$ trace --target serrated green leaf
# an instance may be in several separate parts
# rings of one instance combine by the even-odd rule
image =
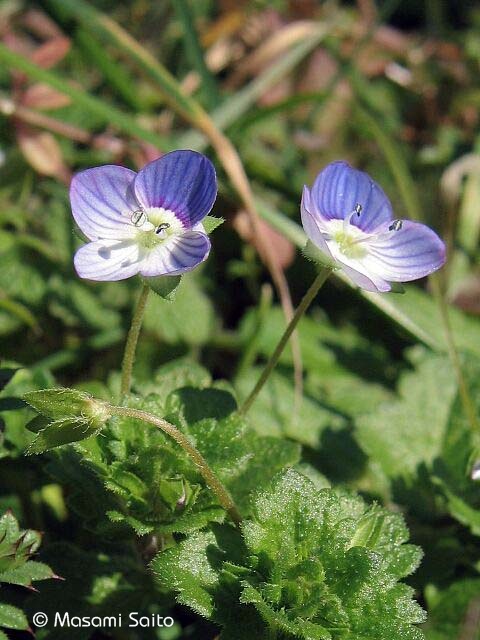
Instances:
[[[45,580],[54,577],[54,573],[46,564],[30,560],[31,556],[37,551],[41,541],[41,536],[39,532],[32,530],[20,530],[17,520],[11,512],[6,512],[0,519],[0,583],[30,587],[34,581]],[[14,612],[14,621],[22,619]],[[0,626],[9,626],[7,624],[0,622]],[[11,611],[7,607],[6,612]]]
[[[380,405],[376,412],[360,418],[357,423],[357,436],[361,445],[371,458],[379,463],[388,476],[393,477],[415,474],[418,466],[423,463],[431,464],[439,453],[457,390],[449,361],[441,356],[431,356],[425,358],[419,365],[417,371],[403,374],[399,386],[399,398],[395,401]]]
[[[30,586],[33,581],[46,580],[54,577],[53,571],[46,565],[42,563],[34,561],[30,561],[23,565],[9,571],[0,572],[0,582],[24,586]]]
[[[178,601],[223,626],[222,636],[235,638],[240,619],[247,619],[259,638],[282,634],[305,640],[331,640],[343,638],[350,640],[419,640],[424,636],[415,625],[424,621],[424,613],[412,599],[413,589],[396,581],[416,567],[420,558],[419,549],[404,544],[408,534],[402,518],[379,507],[369,507],[360,498],[328,489],[317,490],[308,479],[292,470],[276,477],[271,486],[256,495],[252,517],[242,523],[243,543],[238,532],[229,526],[217,526],[208,532],[195,534],[155,558],[152,567],[159,583],[178,592]]]
[[[361,417],[356,423],[356,433],[359,443],[372,460],[379,465],[390,481],[394,494],[399,500],[408,502],[413,510],[424,514],[440,507],[439,497],[443,497],[444,505],[452,515],[478,535],[480,531],[478,515],[480,507],[480,498],[475,483],[469,478],[469,467],[472,463],[471,458],[477,444],[476,435],[466,417],[449,361],[445,357],[421,354],[416,359],[416,370],[405,374],[400,378],[399,397],[395,401],[379,406],[375,412]],[[472,396],[480,411],[479,384],[480,364],[475,357],[464,361],[464,374]]]
[[[29,629],[29,623],[23,611],[14,606],[8,604],[0,603],[0,626],[8,629],[21,630],[25,631]]]
[[[188,606],[200,615],[212,619],[214,608],[214,601],[211,591],[218,581],[217,573],[208,560],[206,552],[209,546],[216,547],[216,540],[212,531],[193,533],[180,545],[157,555],[151,564],[152,571],[163,585],[168,586],[178,592],[178,601]]]
[[[7,511],[0,519],[0,540],[2,544],[11,544],[17,541],[20,536],[20,531],[17,519],[15,517],[11,511]]]
[[[139,520],[131,516],[123,514],[118,511],[111,510],[106,512],[107,517],[114,523],[123,523],[132,528],[138,536],[144,536],[149,534],[153,532],[155,526],[146,524]]]

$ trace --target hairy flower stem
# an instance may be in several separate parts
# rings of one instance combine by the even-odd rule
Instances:
[[[164,420],[144,411],[126,407],[117,406],[106,404],[106,408],[112,416],[128,417],[148,423],[156,427],[174,439],[183,449],[189,456],[198,469],[207,484],[215,494],[221,506],[225,509],[234,523],[238,526],[242,520],[240,513],[228,491],[217,477],[202,455],[185,435],[173,425]]]
[[[145,309],[150,289],[148,285],[144,284],[137,303],[132,319],[126,342],[122,364],[122,370],[120,394],[122,400],[130,391],[133,365],[135,360],[136,349]]]
[[[332,269],[328,267],[324,267],[317,276],[301,301],[281,338],[255,386],[239,410],[240,414],[245,415],[248,411],[266,382],[270,374],[276,365],[287,343],[302,316],[308,308],[320,289],[331,273]]]

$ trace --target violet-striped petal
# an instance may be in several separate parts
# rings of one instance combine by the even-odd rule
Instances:
[[[161,158],[149,163],[140,171],[135,179],[134,187],[137,198],[145,208],[154,207],[161,207],[174,212],[186,228],[190,228],[203,219],[211,209],[216,198],[217,188],[215,171],[213,165],[206,157],[199,153],[187,150],[179,150],[166,154]]]
[[[374,273],[387,280],[397,282],[405,282],[418,279],[427,275],[440,268],[445,263],[445,245],[433,230],[420,223],[409,221],[402,221],[401,228],[395,231],[389,231],[389,223],[385,224],[375,230],[375,234],[368,242],[368,254],[362,261],[364,265],[370,272]]]
[[[393,215],[391,204],[383,190],[364,172],[354,169],[344,161],[338,161],[330,164],[320,172],[315,181],[312,189],[311,198],[315,209],[314,213],[328,220],[333,219],[344,219],[359,205],[361,205],[361,214],[352,216],[351,223],[366,232],[371,232],[379,225],[392,219]]]
[[[369,274],[368,276],[355,268],[342,264],[341,267],[342,271],[353,281],[353,283],[362,289],[372,292],[387,292],[391,290],[390,284],[382,278]]]
[[[310,241],[319,249],[325,253],[328,258],[331,258],[331,254],[326,241],[322,233],[321,227],[322,221],[319,217],[312,214],[313,204],[311,201],[311,194],[309,188],[304,185],[301,204],[301,218],[303,227]]]
[[[116,281],[125,279],[137,274],[140,267],[140,256],[138,244],[133,239],[122,240],[106,239],[91,242],[81,247],[76,253],[74,259],[75,269],[80,277],[96,281]]]
[[[171,239],[168,243],[159,245],[150,251],[143,260],[140,268],[140,272],[143,276],[150,277],[164,275],[179,275],[193,269],[208,257],[211,246],[210,241],[207,235],[199,231],[195,231],[191,230]]]
[[[79,228],[91,240],[97,240],[103,238],[125,239],[134,235],[136,231],[131,221],[132,212],[136,210],[139,206],[132,189],[136,173],[127,168],[111,165],[107,165],[80,172],[73,177],[70,188],[70,196],[73,216]]]

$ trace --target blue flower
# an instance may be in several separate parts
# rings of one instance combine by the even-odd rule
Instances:
[[[304,186],[301,208],[302,224],[309,239],[336,267],[341,269],[356,285],[365,290],[376,292],[391,291],[391,282],[407,282],[423,277],[440,268],[445,263],[445,245],[435,232],[423,224],[406,220],[394,220],[391,203],[381,188],[365,173],[350,167],[346,162],[338,161],[330,164],[317,176],[311,191]]]
[[[70,195],[73,216],[79,228],[91,242],[81,247],[74,256],[74,264],[79,277],[100,281],[117,281],[139,274],[145,276],[178,275],[191,270],[207,258],[211,246],[201,221],[211,210],[217,194],[216,174],[212,163],[202,154],[187,150],[179,150],[167,154],[143,167],[139,173],[120,166],[108,165],[85,170],[74,176],[71,184]]]

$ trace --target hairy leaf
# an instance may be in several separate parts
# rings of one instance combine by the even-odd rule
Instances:
[[[424,636],[415,625],[424,621],[424,613],[412,599],[413,590],[397,581],[415,570],[421,558],[420,548],[406,544],[408,532],[401,517],[377,506],[368,506],[359,498],[327,489],[317,489],[307,478],[291,470],[276,477],[271,486],[255,495],[252,518],[243,523],[241,533],[229,526],[219,525],[209,532],[196,533],[156,557],[151,565],[159,583],[176,591],[180,602],[225,628],[220,637],[243,638],[240,621],[256,631],[255,637],[264,638],[280,633],[293,638],[336,640],[419,640]]]

